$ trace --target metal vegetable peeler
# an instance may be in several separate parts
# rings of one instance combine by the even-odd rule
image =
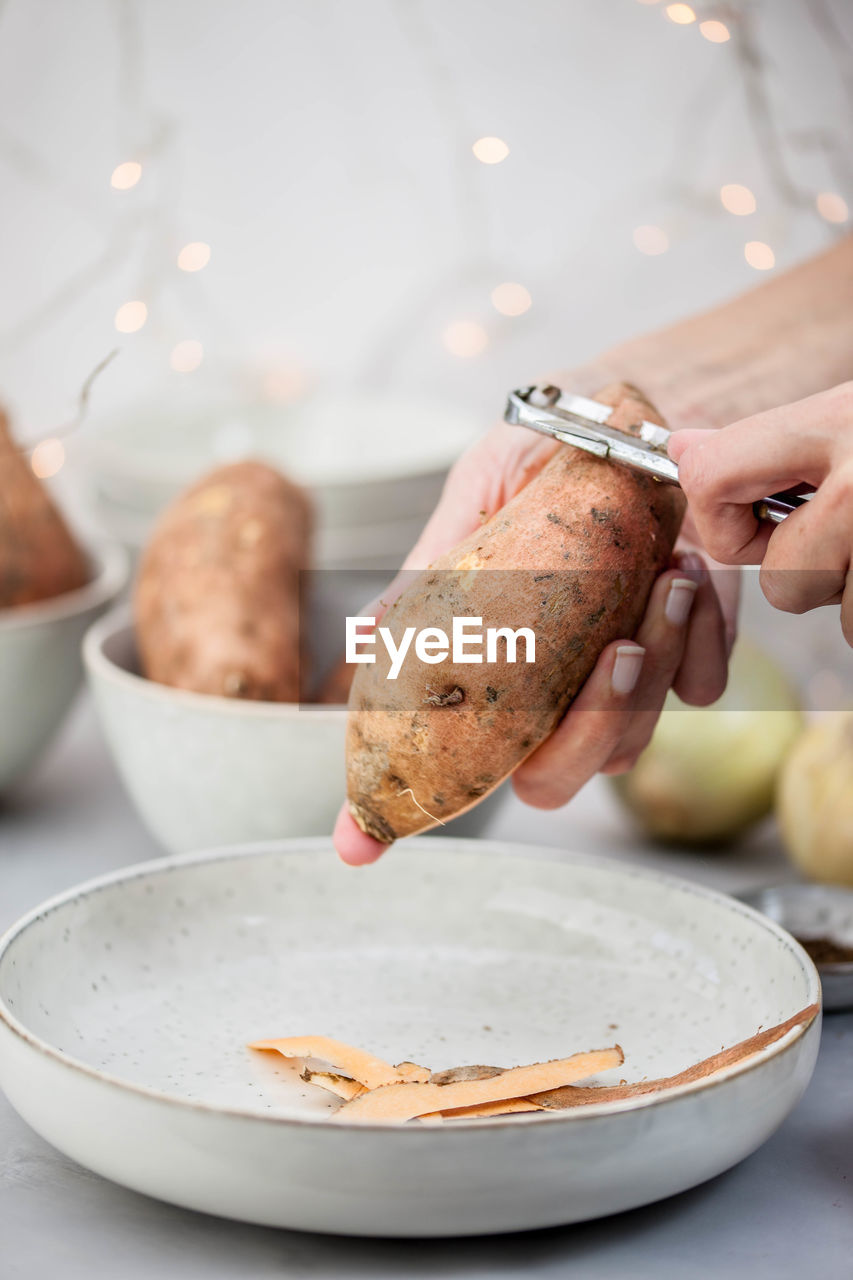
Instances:
[[[527,427],[597,456],[650,474],[660,481],[678,485],[678,465],[667,455],[667,444],[671,433],[668,429],[644,420],[637,423],[638,436],[631,436],[608,425],[612,412],[610,407],[588,398],[564,392],[553,385],[524,387],[509,394],[504,418],[508,423]],[[797,494],[786,491],[760,499],[752,505],[757,519],[779,523],[795,510],[809,501],[813,493]]]

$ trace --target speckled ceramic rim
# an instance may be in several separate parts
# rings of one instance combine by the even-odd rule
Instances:
[[[0,611],[0,635],[6,631],[62,620],[111,601],[123,588],[128,578],[129,564],[127,552],[119,543],[112,541],[100,541],[84,545],[93,568],[93,576],[84,586],[41,601]]]
[[[784,944],[797,960],[807,984],[807,997],[801,1007],[821,1004],[820,976],[808,955],[790,934],[756,911],[726,895],[668,874],[627,866],[612,859],[503,842],[433,838],[410,838],[396,856],[405,856],[405,850],[438,852],[440,845],[453,845],[458,851],[512,858],[529,867],[531,861],[568,862],[613,870],[627,877],[651,881],[713,902],[749,920]],[[0,961],[15,939],[30,926],[70,902],[118,884],[193,865],[279,853],[332,853],[326,837],[295,838],[171,856],[135,865],[86,882],[52,898],[30,911],[0,936]],[[588,1119],[674,1102],[684,1095],[715,1088],[789,1050],[814,1025],[811,1019],[749,1058],[702,1079],[636,1097],[525,1117],[527,1124],[581,1123]],[[248,1109],[222,1106],[183,1098],[125,1080],[76,1060],[29,1031],[0,999],[0,1020],[22,1041],[70,1069],[108,1085],[179,1108],[284,1126],[323,1127],[329,1123],[324,1119],[264,1115]],[[362,1130],[401,1134],[444,1132],[443,1127],[337,1122],[334,1129],[346,1132]],[[491,1119],[454,1120],[452,1132],[462,1128],[476,1130],[514,1125],[517,1121],[511,1116]]]
[[[106,656],[103,646],[118,633],[132,629],[132,614],[129,606],[121,605],[91,625],[84,638],[83,645],[84,663],[91,678],[107,681],[125,688],[144,698],[212,713],[247,718],[283,720],[306,716],[316,721],[339,722],[346,716],[346,706],[337,704],[289,703],[233,698],[195,692],[164,685],[127,670]]]

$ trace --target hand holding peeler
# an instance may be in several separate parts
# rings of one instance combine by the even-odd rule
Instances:
[[[632,436],[609,426],[612,408],[589,398],[565,392],[553,385],[524,387],[509,394],[504,418],[508,423],[527,427],[599,457],[650,474],[662,482],[678,485],[678,465],[667,455],[667,446],[671,431],[657,424],[643,420],[635,424],[639,434]],[[784,491],[753,502],[753,511],[758,519],[779,523],[814,495]]]

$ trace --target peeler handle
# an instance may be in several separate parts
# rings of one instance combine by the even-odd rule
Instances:
[[[753,512],[759,520],[765,520],[776,524],[780,523],[795,510],[804,505],[813,497],[813,493],[799,494],[784,491],[753,502]]]

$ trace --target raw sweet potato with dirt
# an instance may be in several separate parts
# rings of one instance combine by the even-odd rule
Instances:
[[[426,665],[411,655],[394,681],[386,679],[391,664],[383,645],[375,644],[376,663],[357,666],[351,692],[347,737],[348,808],[360,828],[385,843],[441,823],[477,804],[552,733],[608,643],[634,634],[642,618],[653,581],[669,562],[686,503],[679,488],[563,445],[539,474],[485,524],[430,567],[396,601],[381,620],[399,644],[405,628],[439,627],[450,635],[453,616],[476,616],[488,627],[531,628],[535,635],[535,662]],[[629,432],[640,419],[661,420],[637,390],[620,385],[597,396],[615,408],[610,425]]]
[[[28,455],[21,451],[12,439],[6,415],[0,409],[0,609],[23,605],[54,597],[85,585],[91,576],[86,556],[75,540],[47,490],[33,472]]]
[[[143,672],[153,681],[202,693],[253,700],[298,701],[300,693],[299,614],[299,570],[308,567],[311,511],[306,494],[271,467],[253,460],[217,468],[182,495],[160,518],[142,559],[134,594],[136,639]]]

